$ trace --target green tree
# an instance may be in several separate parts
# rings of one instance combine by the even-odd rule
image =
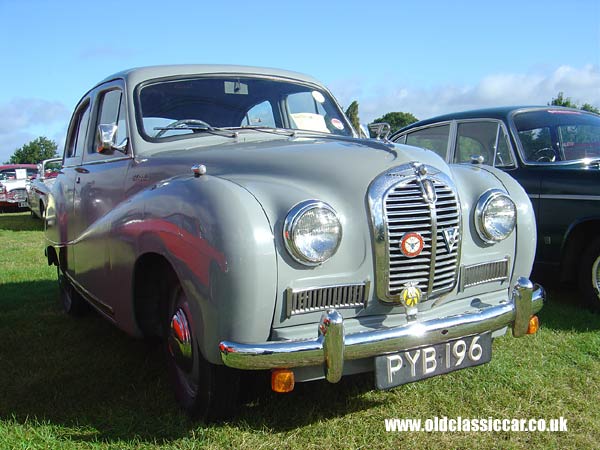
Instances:
[[[565,98],[562,91],[558,93],[557,97],[552,99],[552,101],[547,105],[568,107],[582,110],[598,114],[600,114],[600,109],[599,109],[588,103],[584,103],[580,108],[576,103],[572,101],[570,97]]]
[[[573,102],[572,101],[570,97],[565,98],[563,93],[562,91],[558,93],[557,97],[552,99],[550,103],[548,105],[574,108],[578,108],[577,104]]]
[[[12,164],[36,164],[43,160],[58,156],[57,153],[57,143],[43,136],[41,136],[36,139],[15,150],[9,161]]]
[[[584,103],[580,108],[582,110],[598,114],[600,114],[600,109],[597,108],[588,103]]]
[[[391,128],[391,134],[406,126],[418,121],[418,120],[413,114],[405,112],[390,112],[378,118],[372,122],[377,123],[385,122],[389,124]]]
[[[354,129],[359,133],[360,133],[360,121],[358,113],[359,105],[357,101],[353,101],[346,110],[345,113],[347,117],[350,121]]]

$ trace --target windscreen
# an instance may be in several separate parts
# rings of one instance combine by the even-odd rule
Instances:
[[[328,93],[311,85],[271,79],[247,77],[215,77],[189,78],[154,82],[143,86],[139,91],[138,106],[145,137],[153,139],[180,137],[187,137],[207,129],[240,128],[262,127],[308,131],[346,136],[352,136],[352,131],[345,117]]]
[[[530,162],[548,162],[582,160],[588,158],[595,159],[600,157],[600,116],[581,111],[554,109],[525,112],[516,114],[513,119],[519,136],[525,159]]]

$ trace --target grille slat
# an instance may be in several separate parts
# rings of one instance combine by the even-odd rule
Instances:
[[[442,294],[454,288],[456,282],[459,263],[458,258],[458,245],[455,245],[449,253],[443,234],[445,229],[460,226],[460,209],[456,195],[450,187],[435,179],[431,179],[436,193],[437,199],[432,209],[424,197],[418,179],[400,182],[390,189],[383,200],[385,221],[387,232],[388,278],[388,295],[392,296],[400,294],[407,282],[416,282],[426,295],[426,299]],[[402,236],[410,232],[417,232],[422,236],[424,243],[423,251],[416,258],[408,258],[399,249]],[[432,243],[432,230],[437,230],[437,235]],[[433,280],[430,285],[430,273],[433,273]]]

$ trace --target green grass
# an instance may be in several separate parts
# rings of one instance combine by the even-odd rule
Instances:
[[[574,295],[564,288],[550,290],[551,298],[540,315],[543,329],[537,334],[517,340],[509,336],[494,341],[492,363],[382,392],[373,389],[373,375],[348,376],[336,385],[320,382],[299,384],[291,395],[275,395],[266,388],[259,390],[252,402],[241,406],[237,418],[227,423],[207,425],[191,421],[179,411],[171,395],[160,348],[132,339],[93,313],[79,320],[65,316],[58,305],[54,268],[45,265],[41,222],[24,214],[0,214],[0,449],[67,448],[135,449],[146,448],[196,449],[201,448],[517,448],[597,448],[600,441],[600,317],[573,305]],[[384,418],[413,418],[425,420],[437,416],[472,418],[568,418],[568,433],[518,433],[514,432],[462,433],[385,433]]]

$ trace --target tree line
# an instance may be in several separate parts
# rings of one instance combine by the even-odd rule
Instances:
[[[53,158],[58,156],[58,147],[56,142],[43,136],[41,136],[15,150],[7,163],[14,164],[36,164],[43,160]],[[418,121],[419,119],[409,112],[389,112],[375,119],[372,123],[388,123],[391,128],[391,133],[397,131],[406,126]],[[589,103],[584,103],[580,106],[569,97],[565,97],[564,92],[559,92],[556,97],[551,100],[547,105],[554,106],[560,106],[578,109],[598,114],[600,114],[600,110]],[[359,117],[359,103],[355,100],[350,105],[345,112],[355,130],[361,130],[361,123]]]
[[[381,123],[385,122],[389,124],[391,128],[391,134],[406,126],[418,121],[419,119],[409,112],[389,112],[380,117],[375,119],[372,123]],[[564,92],[559,92],[557,96],[550,101],[547,105],[552,106],[559,106],[572,108],[600,114],[600,110],[589,103],[585,103],[580,106],[569,97],[565,97]],[[358,113],[359,105],[357,101],[353,101],[347,109],[346,114],[355,129],[360,130],[360,121]]]

